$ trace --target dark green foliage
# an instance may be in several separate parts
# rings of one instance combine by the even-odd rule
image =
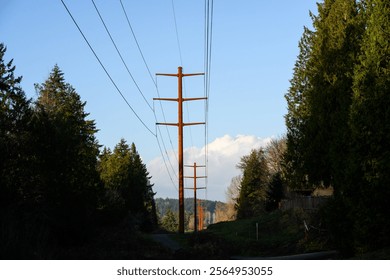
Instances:
[[[257,150],[252,150],[250,154],[241,158],[241,162],[237,165],[243,172],[239,197],[237,201],[237,215],[238,219],[252,217],[263,212],[265,208],[265,203],[267,196],[268,173],[268,169],[264,151],[261,149]]]
[[[337,193],[346,179],[343,169],[347,163],[347,159],[349,155],[350,131],[348,124],[349,114],[349,108],[351,104],[352,94],[353,70],[359,50],[363,27],[358,14],[358,7],[354,1],[341,1],[325,1],[319,8],[319,15],[314,21],[314,26],[316,30],[313,42],[312,53],[309,63],[309,78],[311,86],[308,92],[308,99],[310,114],[306,133],[308,141],[306,143],[308,152],[309,179],[316,184],[322,183],[326,186],[332,185]]]
[[[96,169],[98,150],[98,145],[94,135],[97,131],[93,121],[86,120],[88,114],[84,112],[85,102],[81,101],[79,96],[71,85],[65,82],[64,76],[59,67],[55,66],[46,81],[40,85],[35,85],[39,96],[35,106],[35,116],[34,123],[36,167],[43,174],[36,178],[37,192],[41,194],[39,203],[43,208],[49,220],[50,225],[63,242],[81,241],[86,231],[92,214],[97,206],[97,195],[99,184],[99,177]]]
[[[293,77],[290,81],[291,85],[288,92],[285,96],[288,107],[288,112],[285,117],[287,129],[287,148],[285,156],[285,161],[286,175],[289,182],[290,188],[310,188],[307,173],[308,168],[307,163],[304,159],[307,152],[305,144],[307,142],[305,133],[309,116],[309,111],[307,99],[307,93],[310,87],[307,70],[309,57],[310,59],[313,37],[313,32],[306,28],[305,29],[299,44],[300,53],[295,64]]]
[[[161,198],[157,198],[155,201],[160,223],[164,220],[166,216],[169,211],[175,213],[177,216],[179,211],[178,207],[179,207],[178,199],[166,198],[165,199]],[[204,211],[203,217],[205,226],[215,223],[216,216],[218,211],[217,210],[217,205],[221,204],[223,208],[226,205],[222,202],[206,200],[201,200],[201,204]],[[184,199],[185,217],[184,222],[185,230],[192,230],[192,226],[194,218],[193,216],[194,212],[194,200],[191,196]]]
[[[330,198],[326,204],[320,208],[318,215],[319,218],[318,221],[327,231],[327,235],[329,239],[329,243],[332,244],[346,257],[350,257],[354,252],[353,227],[353,223],[351,217],[351,213],[355,206],[348,203],[345,198],[336,194],[335,197]]]
[[[367,24],[358,63],[355,68],[353,101],[351,109],[350,120],[352,134],[353,154],[351,161],[350,172],[355,179],[346,190],[350,195],[351,203],[356,206],[354,214],[355,222],[354,229],[356,233],[357,245],[363,249],[370,248],[378,248],[390,245],[390,208],[388,204],[388,197],[390,197],[390,151],[388,147],[390,142],[390,15],[390,1],[373,0],[367,2]]]
[[[30,176],[31,155],[29,150],[30,138],[30,121],[32,113],[30,106],[31,101],[27,99],[20,85],[22,77],[15,77],[14,74],[15,67],[12,60],[7,63],[3,60],[7,48],[2,44],[0,44],[0,202],[5,208],[5,205],[11,205],[23,197],[23,193],[28,187],[28,181],[26,181],[26,177]]]
[[[288,104],[288,112],[286,116],[288,147],[286,156],[287,176],[290,186],[301,189],[318,185],[333,186],[336,195],[325,212],[327,224],[334,242],[347,253],[379,248],[390,244],[390,212],[387,201],[390,194],[390,155],[388,147],[390,140],[390,101],[389,97],[390,81],[389,2],[380,0],[360,1],[326,0],[318,6],[318,15],[313,18],[314,31],[305,31],[300,46],[300,54],[297,61],[290,89],[286,96]]]
[[[300,213],[292,211],[275,211],[267,213],[247,219],[240,219],[236,221],[223,222],[208,226],[207,231],[223,239],[222,244],[225,244],[232,253],[239,256],[263,256],[267,257],[274,256],[280,256],[294,254],[303,253],[302,249],[298,245],[304,236],[304,231],[303,220],[305,217]],[[257,238],[256,223],[258,226],[258,241]]]
[[[26,98],[25,94],[20,86],[21,77],[15,77],[14,74],[15,67],[12,60],[7,63],[4,60],[6,48],[3,44],[0,44],[0,241],[0,258],[8,257],[11,258],[20,258],[20,256],[33,257],[39,256],[43,250],[35,237],[39,235],[43,237],[47,235],[47,228],[36,217],[30,210],[26,213],[25,209],[29,209],[29,205],[35,198],[30,195],[30,190],[33,186],[30,178],[34,175],[34,157],[31,151],[32,138],[31,125],[31,118],[32,114],[31,105],[31,101]]]
[[[292,179],[292,186],[300,189],[310,187],[314,184],[333,185],[337,192],[343,181],[345,174],[342,169],[349,154],[350,132],[348,123],[352,94],[353,70],[360,47],[360,41],[363,28],[357,5],[354,1],[334,0],[318,4],[318,15],[313,17],[314,32],[306,29],[300,43],[300,53],[294,70],[294,74],[289,91],[286,95],[289,111],[286,117],[288,145],[288,165]]]
[[[161,221],[161,227],[166,230],[170,232],[177,232],[178,230],[178,216],[176,212],[176,214],[169,208],[165,214]]]
[[[279,204],[281,201],[285,196],[285,184],[283,179],[281,173],[275,173],[272,177],[269,183],[269,186],[267,192],[266,211],[271,211],[279,209]]]
[[[134,143],[129,147],[124,139],[121,139],[112,152],[105,148],[100,156],[99,169],[101,179],[104,183],[106,196],[103,205],[104,211],[109,212],[118,219],[122,219],[127,215],[136,217],[142,221],[140,223],[143,228],[151,228],[157,225],[156,209],[154,199],[155,194],[152,189],[153,184],[150,184],[150,178],[145,165],[142,161],[137,151]]]
[[[241,162],[237,166],[242,172],[242,177],[239,188],[239,194],[236,200],[237,219],[254,217],[264,213],[266,211],[273,211],[279,209],[279,205],[281,201],[285,196],[286,190],[285,168],[284,163],[287,146],[285,137],[272,140],[264,149],[252,150],[250,154],[241,158]]]
[[[158,212],[162,217],[167,213],[168,209],[170,209],[174,212],[178,212],[178,199],[168,198],[162,199],[164,198],[158,198],[156,199],[155,199]],[[221,202],[208,200],[202,200],[202,205],[204,209],[206,212],[215,213],[216,208],[218,203],[222,203]],[[188,197],[184,199],[184,202],[185,212],[191,214],[195,213],[194,212],[194,200],[192,197]]]
[[[0,190],[1,208],[1,235],[2,239],[0,255],[14,258],[35,258],[50,257],[54,248],[59,245],[81,242],[88,234],[88,228],[96,207],[99,178],[96,169],[96,159],[98,148],[94,135],[96,130],[93,122],[85,120],[84,105],[72,87],[64,81],[62,73],[56,65],[45,83],[37,87],[39,96],[37,103],[33,105],[25,97],[19,85],[22,78],[14,78],[12,62],[5,64],[3,58],[6,49],[2,44],[0,49],[1,57],[0,67],[1,75],[1,121],[0,136],[1,164],[0,168],[1,178]]]
[[[109,252],[97,252],[96,245],[101,232],[105,232],[107,236],[113,237],[112,231],[119,227],[125,232],[131,231],[139,241],[137,225],[148,229],[157,224],[157,219],[150,178],[134,144],[129,148],[123,140],[114,153],[120,159],[123,152],[128,160],[125,165],[120,160],[112,162],[112,169],[125,169],[126,173],[125,182],[112,180],[103,188],[105,181],[100,179],[100,175],[105,178],[101,166],[108,162],[111,152],[106,148],[101,156],[100,170],[98,166],[99,147],[95,135],[97,131],[94,120],[87,120],[88,114],[84,110],[85,104],[72,86],[65,82],[64,75],[56,64],[46,81],[36,86],[38,98],[34,103],[27,99],[20,85],[21,77],[15,77],[12,61],[5,63],[4,58],[6,47],[0,43],[0,241],[0,258],[11,259],[81,258],[97,258],[98,254],[104,256],[108,253],[110,258],[116,258]],[[115,211],[104,211],[111,206],[118,208],[122,207],[113,191],[116,191],[122,200],[126,215],[121,216]],[[104,223],[104,219],[117,221],[108,226]],[[124,256],[141,255],[140,252],[132,253],[125,252]]]

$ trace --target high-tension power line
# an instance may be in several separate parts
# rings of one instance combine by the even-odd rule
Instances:
[[[185,66],[183,61],[182,50],[180,42],[178,27],[176,15],[176,11],[174,3],[174,0],[171,0],[172,11],[174,22],[175,31],[177,44],[178,48],[180,61],[180,65],[183,67]],[[190,122],[190,117],[188,104],[186,104],[186,108],[187,116],[188,121]],[[193,147],[193,139],[191,127],[189,130],[191,143]],[[186,94],[186,89],[185,82],[183,82],[184,93],[184,97]]]
[[[205,129],[205,164],[208,165],[208,100],[210,88],[211,52],[212,42],[213,0],[205,0],[205,28],[204,71],[205,75],[204,82],[204,89],[205,93],[203,98],[183,98],[181,90],[183,85],[181,79],[183,76],[190,76],[194,74],[183,74],[180,66],[177,74],[167,74],[178,77],[180,81],[180,91],[181,101],[187,101],[199,99],[205,99],[205,123],[190,123],[184,124],[182,118],[183,114],[182,107],[180,103],[181,110],[181,121],[177,124],[167,124],[161,100],[168,100],[160,97],[157,78],[154,80],[146,60],[131,24],[129,17],[121,0],[120,3],[132,35],[135,41],[146,68],[153,83],[156,89],[157,94],[159,98],[154,98],[159,101],[164,121],[164,123],[158,123],[155,108],[148,101],[135,80],[107,26],[94,0],[91,0],[100,19],[107,33],[130,77],[141,95],[154,115],[157,124],[177,125],[182,130],[183,125],[200,124],[206,124]],[[155,132],[146,125],[146,124],[133,108],[117,85],[82,31],[76,20],[63,0],[61,1],[72,20],[107,76],[129,108],[141,123],[156,139],[166,169],[174,187],[177,189],[174,183],[169,168],[169,164],[175,175],[177,175],[173,167],[159,126],[157,125]],[[184,183],[183,176],[183,140],[181,131],[181,141],[179,135],[179,158],[177,157],[168,128],[166,128],[171,146],[175,156],[179,163],[179,201],[181,195],[184,204],[184,200],[183,187]],[[171,0],[175,27],[176,37],[181,65],[183,65],[183,61],[175,9],[174,4],[174,0]],[[183,209],[180,214],[181,220],[180,231],[184,230],[184,207],[179,207]],[[189,121],[189,111],[188,106],[186,103],[188,119]],[[208,172],[206,166],[206,177]],[[178,97],[176,101],[180,102]]]
[[[120,58],[122,62],[134,84],[146,103],[151,110],[153,111],[153,108],[148,101],[140,88],[138,84],[135,80],[129,68],[124,60],[122,55],[117,46],[102,16],[97,6],[96,5],[94,0],[92,0],[92,2],[99,17],[106,31]]]
[[[154,81],[153,76],[147,63],[140,46],[137,39],[134,31],[130,22],[130,20],[128,16],[125,8],[122,2],[122,0],[120,0],[120,3],[125,16],[129,27],[136,44],[138,49],[140,53],[144,63],[146,67],[150,77],[152,81],[155,85],[157,88],[157,83]]]
[[[153,84],[154,84],[157,95],[160,97],[159,86],[158,88],[157,77],[155,81],[152,75],[149,67],[137,38],[133,28],[131,24],[130,19],[123,4],[122,0],[120,0],[121,7],[126,19],[127,24],[131,32],[133,38],[136,44],[145,66],[149,74],[149,76]],[[159,135],[165,152],[166,158],[172,170],[174,175],[177,175],[174,169],[169,155],[168,154],[167,148],[159,126],[157,126],[158,135],[157,133],[157,139],[164,164],[167,170],[169,176],[173,185],[177,189],[177,188],[173,181],[171,174],[168,168],[168,163],[167,165],[158,137]],[[177,162],[177,156],[174,149],[170,133],[168,128],[166,126],[166,130],[171,147]],[[160,107],[162,114],[164,122],[166,122],[166,118],[164,109],[161,101],[159,101]],[[154,116],[157,123],[157,118],[156,111],[153,109]]]
[[[176,17],[176,13],[174,4],[174,0],[171,0],[172,9],[174,21],[174,23],[176,34],[177,43],[179,52],[180,63],[183,67],[183,61],[182,56],[181,45],[180,43],[178,29]]]
[[[210,79],[212,51],[212,46],[213,24],[213,17],[214,7],[213,0],[205,0],[204,11],[204,70],[205,74],[204,83],[204,91],[207,98],[205,101],[205,123],[206,121],[205,130],[205,153],[206,175],[206,195],[207,197],[208,173],[208,158],[209,124],[209,113],[210,87]]]
[[[137,118],[141,123],[152,135],[156,137],[158,135],[150,129],[142,119],[136,112],[127,100],[115,82],[102,62],[84,34],[72,14],[63,0],[61,0],[62,3],[72,20],[75,25],[80,33],[92,52],[109,79],[116,89],[117,91],[130,109]]]
[[[135,80],[125,61],[114,40],[99,10],[94,1],[95,0],[91,0],[99,17],[105,29],[121,60],[133,82],[146,103],[153,113],[156,121],[157,123],[157,118],[154,109],[147,100],[145,96],[140,88],[138,84]],[[150,73],[150,71],[137,39],[133,30],[126,12],[125,13],[124,7],[122,1],[120,1],[128,22],[130,28],[139,51],[141,55],[145,65],[149,73]],[[172,164],[167,153],[166,147],[163,138],[161,137],[161,140],[164,148],[167,155],[167,159],[169,163],[173,170]],[[160,93],[158,91],[157,84],[152,80],[158,93]],[[158,134],[156,133],[157,140],[160,148],[161,146],[158,139]],[[160,135],[161,136],[161,132],[159,127],[157,127],[158,131]],[[167,165],[165,161],[165,158],[163,157],[164,164],[165,164],[167,168]],[[169,172],[169,176],[171,179],[171,176]],[[164,118],[165,120],[165,115]]]

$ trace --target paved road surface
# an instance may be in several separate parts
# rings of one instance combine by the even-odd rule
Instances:
[[[335,251],[322,251],[324,252],[319,252],[302,254],[290,255],[286,256],[270,257],[249,257],[235,256],[231,257],[231,259],[244,260],[319,260],[332,259],[337,258],[339,252]]]
[[[181,248],[180,244],[171,238],[171,234],[154,234],[152,235],[151,235],[154,241],[161,243],[164,246],[172,250],[172,251],[176,251],[180,249]]]

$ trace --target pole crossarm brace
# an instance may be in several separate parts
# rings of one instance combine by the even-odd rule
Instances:
[[[204,73],[196,73],[184,74],[181,72],[176,73],[178,74],[172,74],[160,73],[156,73],[157,76],[166,76],[181,77],[179,76],[184,77],[189,76],[204,75]],[[182,70],[182,67],[178,67],[181,68]]]
[[[178,67],[178,71],[177,74],[172,74],[158,73],[155,75],[164,76],[178,77],[178,98],[153,98],[153,100],[170,101],[174,101],[178,103],[178,123],[156,123],[156,125],[161,125],[178,126],[178,152],[179,190],[179,233],[184,233],[184,183],[183,146],[183,128],[184,126],[205,124],[205,122],[187,123],[183,123],[183,102],[187,101],[204,100],[208,97],[187,98],[183,98],[182,93],[182,77],[204,75],[204,73],[198,73],[184,74],[182,71],[182,67]]]
[[[197,125],[203,125],[206,123],[204,122],[195,122],[191,123],[185,123],[181,124],[184,126]],[[162,125],[175,126],[179,126],[179,123],[156,123],[156,125]]]
[[[188,101],[205,100],[207,100],[207,97],[195,97],[191,98],[182,98],[182,100],[183,102]],[[172,101],[179,102],[179,99],[177,98],[153,98],[153,100],[168,101]]]

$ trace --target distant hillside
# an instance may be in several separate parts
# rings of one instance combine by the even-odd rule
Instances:
[[[227,204],[219,201],[202,200],[202,205],[204,209],[204,222],[205,226],[221,221],[226,219],[221,218],[221,213],[226,212]],[[173,213],[178,213],[178,205],[179,207],[178,199],[166,198],[159,198],[155,199],[158,214],[160,218],[164,217],[164,216],[169,208]],[[194,198],[186,198],[184,201],[185,213],[189,216],[193,216],[194,212]]]

